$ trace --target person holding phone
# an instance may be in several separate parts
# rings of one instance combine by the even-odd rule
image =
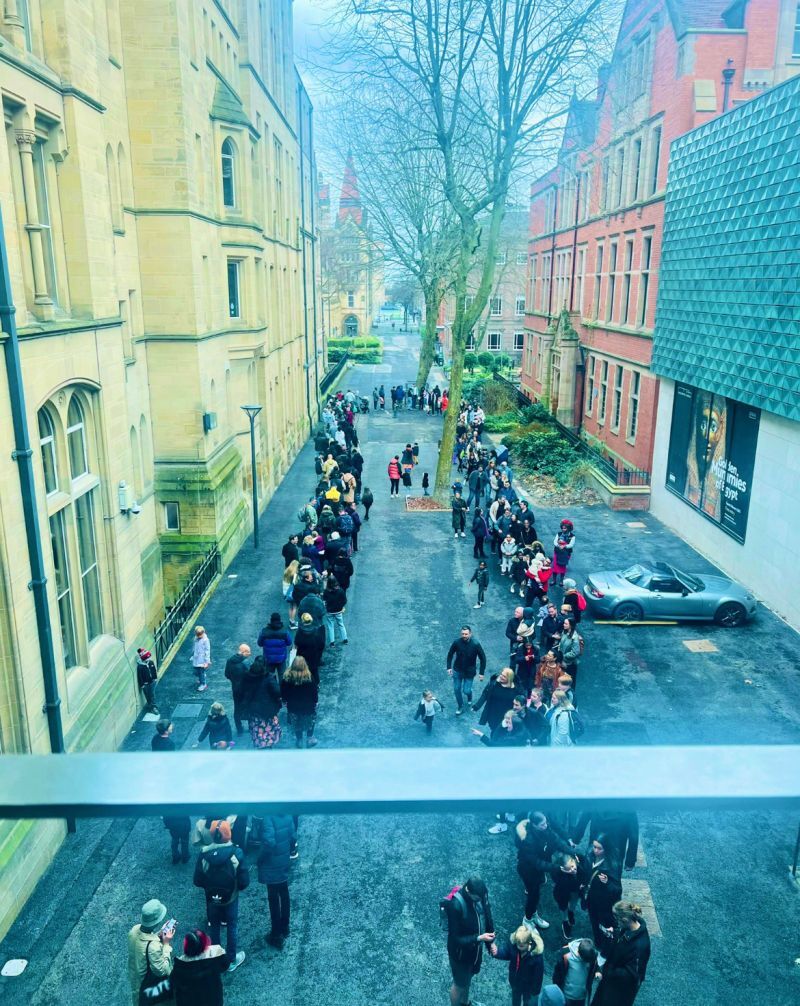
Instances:
[[[130,984],[132,1006],[138,1006],[143,982],[147,976],[151,976],[153,984],[171,974],[173,967],[173,952],[172,943],[175,933],[175,920],[169,918],[166,906],[157,899],[151,899],[142,906],[140,923],[132,927],[128,934],[128,975]]]
[[[450,1006],[461,1006],[470,1002],[469,993],[472,979],[480,970],[484,946],[493,944],[495,938],[493,918],[486,884],[480,877],[472,876],[458,891],[456,895],[448,901],[447,924],[447,949],[453,980],[450,992]]]

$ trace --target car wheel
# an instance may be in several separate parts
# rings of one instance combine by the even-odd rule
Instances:
[[[624,602],[616,606],[613,612],[614,619],[622,621],[640,621],[643,616],[643,611],[640,605],[634,602]]]
[[[743,606],[734,602],[729,602],[721,605],[717,610],[714,617],[715,622],[720,625],[726,627],[735,627],[743,624],[746,618],[746,612]]]

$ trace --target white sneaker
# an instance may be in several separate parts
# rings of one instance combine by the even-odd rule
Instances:
[[[234,971],[245,961],[246,955],[244,951],[239,951],[236,955],[235,959],[229,966],[227,970],[229,974]]]
[[[463,532],[460,533],[462,538],[466,537],[465,532],[461,531]]]
[[[516,815],[514,814],[506,813],[504,816],[506,822],[511,823],[516,823]]]
[[[481,607],[481,605],[479,602],[472,606],[474,607],[472,608],[477,609]]]
[[[488,828],[488,834],[500,834],[506,832],[508,829],[508,824],[501,822],[499,822],[494,825]]]
[[[198,686],[197,691],[199,692],[203,692],[208,689],[208,685],[207,684],[203,684]]]
[[[523,925],[533,932],[537,931],[534,919],[523,918]]]
[[[534,923],[538,928],[543,929],[549,928],[550,924],[545,920],[540,917],[538,913],[534,915],[533,920]]]

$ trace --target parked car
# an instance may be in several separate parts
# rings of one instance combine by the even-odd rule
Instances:
[[[726,577],[703,574],[688,574],[663,562],[637,563],[621,571],[605,571],[589,574],[584,587],[584,595],[590,610],[596,616],[626,621],[648,619],[712,621],[727,627],[739,626],[755,613],[757,601],[747,589]]]

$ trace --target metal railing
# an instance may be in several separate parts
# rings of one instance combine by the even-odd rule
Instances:
[[[200,603],[209,587],[221,570],[221,558],[216,544],[208,553],[192,575],[186,586],[167,612],[164,618],[154,631],[154,652],[158,666]]]
[[[627,467],[605,456],[581,437],[558,421],[554,416],[550,415],[548,420],[588,463],[604,475],[617,486],[631,487],[636,486],[649,487],[651,480],[651,472],[642,469]],[[521,408],[534,404],[515,384],[499,375],[494,375],[493,379],[515,396]]]
[[[349,353],[345,351],[340,359],[323,377],[319,386],[321,395],[325,393],[335,382],[342,372],[349,358]]]

